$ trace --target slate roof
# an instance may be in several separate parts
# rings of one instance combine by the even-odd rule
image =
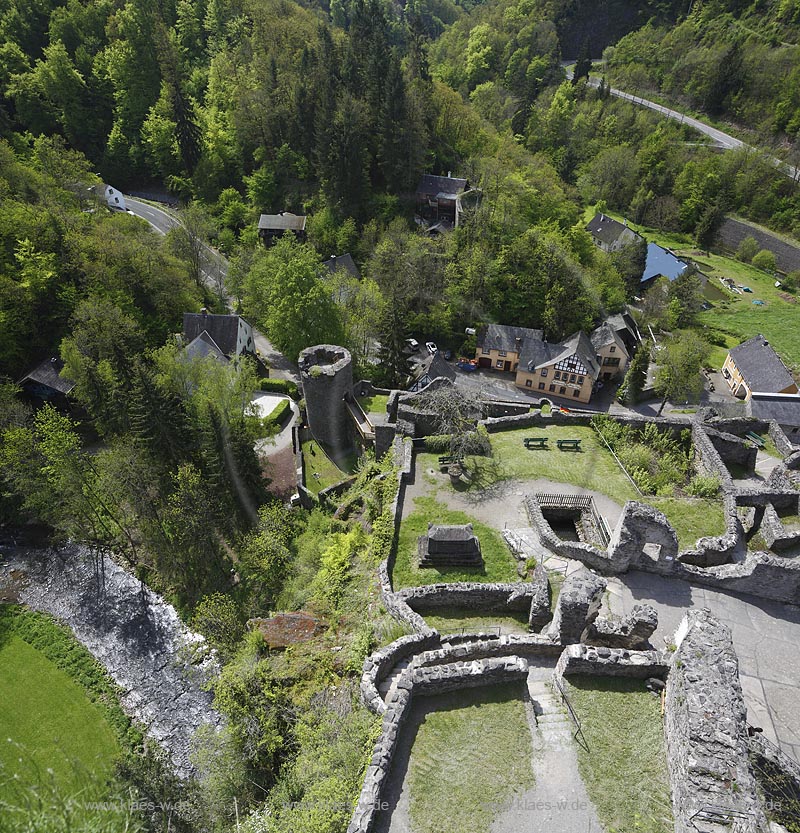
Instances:
[[[639,235],[625,225],[599,212],[586,226],[586,231],[590,233],[592,237],[608,245],[612,244],[628,229],[639,238]]]
[[[225,356],[235,355],[240,317],[236,315],[227,315],[196,313],[184,313],[183,320],[183,334],[186,341],[191,343],[205,330]]]
[[[794,377],[762,334],[759,334],[730,350],[730,355],[750,391],[773,392],[778,392],[794,384]]]
[[[529,339],[523,342],[523,348],[520,354],[519,361],[520,365],[528,368],[529,371],[540,365],[549,363],[562,352],[563,346],[558,343],[550,343],[540,339]]]
[[[301,231],[305,230],[306,224],[306,215],[296,215],[290,212],[281,212],[274,215],[264,214],[260,215],[258,226],[259,230],[285,231],[286,230]]]
[[[543,330],[496,324],[488,324],[479,330],[476,341],[478,348],[485,348],[503,351],[518,351],[517,338],[521,339],[523,352],[527,347],[527,342],[542,341]]]
[[[454,198],[465,191],[468,187],[468,180],[464,178],[456,178],[426,174],[422,176],[417,189],[417,194],[441,196],[445,197]]]
[[[211,357],[223,363],[229,362],[228,358],[208,333],[204,329],[198,336],[187,345],[184,351],[184,356],[190,359],[200,358],[201,359]]]
[[[800,427],[800,394],[788,394],[757,392],[753,392],[748,404],[749,415],[758,419],[767,421],[774,420],[779,424],[794,427]]]
[[[641,284],[660,276],[665,276],[672,282],[687,269],[688,265],[666,250],[654,243],[649,243],[647,249],[647,256],[644,273],[641,279]]]
[[[423,361],[416,363],[411,378],[412,383],[421,380],[427,375],[429,381],[441,377],[454,381],[456,377],[456,373],[454,369],[443,357],[438,350],[436,353],[427,357]]]
[[[621,347],[627,354],[627,347],[624,341],[613,326],[607,320],[597,327],[592,333],[590,339],[596,354],[603,346],[614,345]]]
[[[74,389],[76,383],[62,377],[60,373],[64,366],[63,361],[57,357],[52,357],[44,360],[19,381],[19,386],[24,386],[28,383],[49,388],[61,394],[66,395]]]
[[[635,321],[628,311],[621,312],[610,316],[606,319],[606,323],[610,325],[621,338],[630,353],[632,347],[642,340]]]
[[[340,256],[332,256],[323,262],[323,266],[332,274],[341,269],[345,269],[349,274],[356,278],[361,278],[360,273],[353,260],[351,255],[348,253]]]
[[[575,354],[586,367],[591,376],[596,377],[599,372],[594,346],[588,335],[582,331],[578,331],[561,343],[540,342],[539,344],[533,343],[524,351],[520,363],[526,365],[529,372],[545,364],[554,364],[559,361],[564,360]]]

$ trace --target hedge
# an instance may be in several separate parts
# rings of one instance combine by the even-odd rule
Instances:
[[[265,417],[265,421],[271,423],[278,424],[282,423],[291,407],[288,399],[282,399],[270,414]]]
[[[280,393],[288,395],[297,400],[299,394],[297,385],[290,380],[265,378],[261,380],[260,387],[261,391]]]

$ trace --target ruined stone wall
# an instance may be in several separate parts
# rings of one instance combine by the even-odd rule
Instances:
[[[738,672],[738,662],[729,630],[705,610],[689,610],[676,635],[677,649],[672,657],[666,688],[665,730],[676,833],[730,833],[733,818],[725,825],[693,818],[705,807],[723,808],[740,815],[737,829],[745,833],[760,833],[767,826],[748,759],[746,712]]]
[[[645,679],[653,677],[664,679],[669,671],[669,656],[663,652],[652,650],[636,651],[619,648],[597,647],[584,644],[573,644],[565,647],[554,670],[554,676],[559,679],[572,675],[612,676]]]
[[[700,424],[696,423],[692,427],[692,438],[695,455],[695,466],[700,473],[711,476],[716,476],[720,481],[723,490],[730,491],[733,487],[732,478],[720,454],[711,439]]]
[[[783,523],[774,506],[770,504],[765,508],[759,531],[770,550],[777,551],[788,549],[800,544],[800,529],[788,529]]]
[[[709,438],[726,466],[730,464],[742,466],[751,471],[755,468],[757,453],[757,448],[750,442],[733,434],[725,432],[706,426],[702,430]]]
[[[375,745],[370,763],[367,768],[357,805],[346,833],[372,833],[384,804],[383,799],[386,783],[393,761],[401,728],[407,719],[413,696],[437,694],[457,689],[498,684],[516,680],[523,681],[529,672],[528,663],[519,657],[509,656],[429,668],[410,666],[401,674],[395,690],[387,700],[380,737]]]
[[[736,498],[728,491],[723,498],[724,513],[726,525],[726,531],[722,536],[710,537],[703,537],[698,540],[694,549],[681,552],[679,558],[682,563],[707,568],[721,565],[731,562],[735,556],[744,556],[746,548],[745,533],[737,511]]]
[[[769,423],[769,435],[779,452],[784,456],[789,455],[796,451],[797,447],[787,435],[781,426],[777,422],[773,421]]]
[[[446,607],[456,607],[489,612],[516,611],[528,611],[536,588],[532,583],[490,583],[452,582],[406,588],[397,592],[397,596],[404,600],[416,611],[428,610]]]

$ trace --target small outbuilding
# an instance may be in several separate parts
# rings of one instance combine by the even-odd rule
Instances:
[[[267,247],[273,245],[277,239],[288,233],[292,233],[298,241],[302,242],[306,241],[306,216],[284,211],[274,215],[262,214],[259,219],[258,228],[260,237]]]
[[[428,523],[428,533],[418,538],[418,559],[420,567],[458,567],[481,568],[483,564],[480,542],[474,533],[472,524],[460,525],[441,525]]]

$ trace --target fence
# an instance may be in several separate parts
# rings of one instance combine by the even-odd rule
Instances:
[[[584,512],[590,512],[593,524],[597,531],[603,547],[607,547],[611,538],[611,532],[605,520],[598,511],[591,495],[571,495],[536,493],[535,498],[542,508],[558,508],[575,509]]]
[[[578,743],[589,753],[589,747],[582,730],[581,723],[565,691],[561,682],[557,676],[553,676],[553,682],[560,695],[563,702],[566,707],[575,727],[575,731],[573,735],[574,740]]]

